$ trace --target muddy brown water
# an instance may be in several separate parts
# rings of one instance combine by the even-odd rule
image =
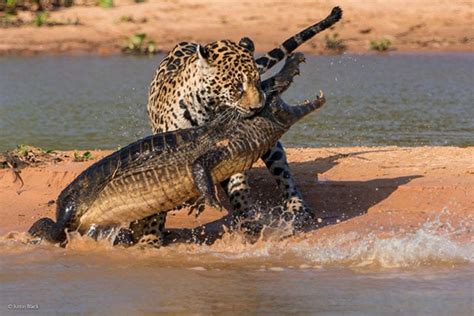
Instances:
[[[174,244],[160,249],[113,248],[106,239],[99,242],[84,237],[72,236],[69,246],[65,249],[49,245],[26,245],[24,233],[10,233],[0,240],[1,266],[0,273],[2,314],[35,312],[46,315],[57,313],[92,313],[147,314],[155,312],[187,313],[272,314],[279,313],[366,315],[472,315],[474,268],[473,243],[453,241],[451,236],[473,229],[471,222],[456,231],[446,229],[450,223],[432,220],[411,233],[381,238],[371,235],[363,236],[349,232],[319,240],[314,239],[310,234],[283,240],[263,240],[251,245],[243,243],[239,235],[227,233],[212,245],[198,245],[191,242]]]

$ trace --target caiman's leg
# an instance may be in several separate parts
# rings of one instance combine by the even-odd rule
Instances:
[[[214,166],[221,162],[226,152],[220,148],[218,148],[208,152],[197,159],[194,163],[192,167],[192,172],[193,180],[197,188],[201,195],[196,203],[199,204],[203,199],[211,206],[220,209],[223,208],[217,198],[215,187],[215,185],[212,178],[211,171]]]

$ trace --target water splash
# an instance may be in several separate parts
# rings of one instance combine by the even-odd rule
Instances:
[[[44,251],[51,251],[74,255],[92,254],[114,260],[127,261],[133,256],[135,263],[140,262],[147,264],[151,262],[157,265],[212,268],[227,267],[262,268],[285,267],[317,268],[338,266],[356,268],[382,268],[387,269],[453,265],[474,263],[473,222],[471,217],[457,225],[451,225],[448,217],[444,220],[445,210],[432,219],[427,221],[417,229],[407,232],[402,229],[391,232],[375,231],[365,235],[355,232],[320,235],[317,231],[281,240],[276,238],[278,234],[260,238],[256,243],[247,243],[244,236],[238,233],[225,232],[222,237],[210,245],[199,245],[194,242],[173,244],[159,249],[120,248],[114,247],[106,240],[97,242],[87,237],[71,234],[69,246],[65,249],[50,245],[33,245],[27,244],[28,239],[24,233],[9,233],[0,239],[0,253],[16,253],[27,252],[31,255],[41,250],[39,256],[44,256]]]
[[[470,263],[474,263],[474,244],[470,243],[456,242],[450,238],[452,235],[466,233],[469,227],[454,229],[448,224],[442,222],[439,215],[435,220],[424,223],[421,227],[410,233],[393,233],[388,237],[379,237],[375,232],[363,237],[355,232],[332,237],[314,244],[305,241],[296,246],[296,253],[317,264],[343,264],[355,267],[407,268],[414,267],[437,265]]]

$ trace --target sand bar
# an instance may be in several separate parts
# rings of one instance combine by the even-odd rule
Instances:
[[[474,147],[463,148],[451,147],[350,147],[346,148],[319,148],[289,149],[288,158],[305,198],[312,208],[325,211],[330,215],[344,214],[347,220],[339,224],[328,226],[310,233],[318,237],[353,231],[363,234],[374,233],[382,236],[386,233],[396,231],[409,232],[440,216],[449,226],[466,228],[451,238],[473,242],[474,198]],[[0,169],[0,235],[13,231],[25,231],[35,220],[45,216],[54,217],[55,200],[62,189],[85,168],[98,158],[110,153],[109,151],[92,151],[95,159],[85,162],[74,162],[72,158],[53,164],[20,170],[24,185],[16,181],[12,171],[7,169]],[[219,224],[224,214],[208,208],[197,220],[194,216],[188,216],[186,209],[169,215],[168,228],[192,228],[211,222]],[[274,201],[276,187],[267,170],[259,163],[250,172],[251,186],[255,188],[255,198],[264,203]]]

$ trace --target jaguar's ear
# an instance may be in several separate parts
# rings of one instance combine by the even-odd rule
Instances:
[[[207,65],[209,62],[209,51],[203,46],[199,44],[198,44],[197,48],[197,52],[199,59],[202,63]]]
[[[239,42],[239,46],[246,48],[249,52],[253,53],[255,48],[254,49],[254,44],[252,40],[251,39],[247,37],[243,37]]]

